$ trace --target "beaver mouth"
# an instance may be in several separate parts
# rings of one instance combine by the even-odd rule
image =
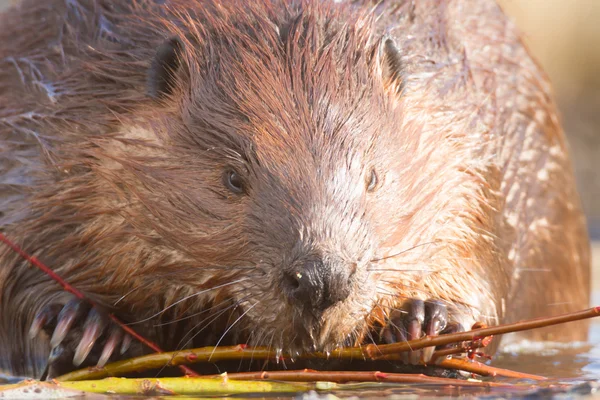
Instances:
[[[283,349],[287,349],[290,353],[298,355],[306,353],[321,352],[328,352],[341,347],[348,347],[353,345],[351,338],[350,332],[344,336],[342,327],[336,317],[327,312],[322,316],[316,316],[309,312],[304,312],[300,318],[297,317],[289,329],[289,334],[282,337],[288,337],[290,341],[281,343]]]
[[[294,277],[279,281],[279,275],[274,282],[276,286],[282,285],[281,290],[276,292],[270,287],[265,289],[261,287],[249,286],[249,290],[253,300],[240,302],[238,312],[244,314],[244,322],[248,343],[254,346],[265,346],[297,355],[318,351],[325,352],[338,348],[353,346],[362,338],[371,311],[375,305],[370,290],[366,287],[357,288],[355,284],[345,283],[344,289],[348,289],[346,294],[326,281],[325,285],[306,267]],[[308,288],[321,290],[320,297]]]
[[[297,325],[293,329],[290,337],[290,341],[286,343],[282,343],[282,348],[287,349],[289,353],[299,355],[308,353],[329,351],[339,346],[326,339],[324,341],[321,331],[317,325],[310,327]]]

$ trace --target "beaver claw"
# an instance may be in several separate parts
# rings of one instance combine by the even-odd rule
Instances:
[[[103,367],[113,354],[116,348],[121,344],[120,353],[126,352],[131,341],[129,335],[124,335],[121,329],[117,326],[110,324],[108,318],[88,303],[79,299],[72,299],[63,306],[55,304],[51,304],[42,308],[34,318],[29,333],[31,338],[36,337],[42,329],[50,336],[50,345],[52,349],[49,358],[49,377],[55,376],[65,370],[70,370],[73,366],[79,366],[87,360],[89,365],[95,361],[98,367]],[[98,350],[93,357],[89,354],[96,346]]]
[[[401,309],[394,310],[391,314],[386,327],[382,330],[381,335],[382,341],[388,344],[404,341],[408,341],[418,339],[426,335],[435,335],[463,331],[463,327],[457,323],[448,323],[448,312],[446,306],[441,301],[435,300],[431,300],[425,301],[417,299],[410,299],[404,303]],[[403,353],[403,361],[408,364],[415,364],[426,363],[431,360],[435,347],[429,347],[419,350]]]

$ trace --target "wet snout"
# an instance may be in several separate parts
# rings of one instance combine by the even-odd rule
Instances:
[[[350,295],[352,278],[355,270],[352,266],[340,265],[324,262],[320,257],[292,265],[284,271],[282,282],[282,289],[291,304],[309,313],[318,318],[325,310],[334,305],[345,300]]]

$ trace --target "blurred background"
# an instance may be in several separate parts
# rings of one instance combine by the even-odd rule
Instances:
[[[594,247],[595,270],[594,288],[600,288],[600,199],[600,162],[600,25],[597,21],[600,17],[600,0],[498,0],[507,13],[516,23],[524,34],[524,38],[534,55],[541,63],[547,72],[553,84],[564,127],[570,143],[575,171],[584,209],[588,218],[590,235],[597,243]],[[19,0],[0,0],[0,10],[11,3],[15,3]]]
[[[600,0],[499,0],[500,3],[521,29],[524,34],[524,38],[533,53],[546,70],[553,84],[564,127],[570,142],[579,187],[584,208],[588,217],[590,232],[594,239],[600,240],[600,160],[600,25],[598,21],[600,14]]]
[[[552,81],[564,128],[570,143],[577,181],[584,209],[588,219],[588,225],[593,244],[592,248],[593,274],[593,304],[600,304],[600,25],[597,20],[600,16],[600,0],[499,0],[506,13],[512,17],[523,33],[525,41],[544,68]]]

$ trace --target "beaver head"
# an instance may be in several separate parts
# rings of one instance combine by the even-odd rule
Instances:
[[[152,136],[160,142],[159,158],[172,157],[174,162],[165,162],[174,173],[158,207],[161,211],[139,225],[161,232],[180,222],[162,243],[171,243],[185,258],[196,263],[198,268],[184,279],[189,284],[215,273],[209,267],[220,266],[218,273],[238,281],[228,289],[244,316],[238,323],[253,332],[253,342],[300,350],[325,349],[355,340],[380,297],[387,296],[377,271],[369,270],[379,248],[394,231],[390,223],[405,211],[395,194],[402,185],[395,172],[411,145],[400,133],[401,114],[398,99],[401,91],[400,54],[392,40],[372,35],[370,18],[353,15],[353,24],[343,20],[342,16],[315,3],[308,7],[287,10],[283,15],[269,16],[258,6],[245,13],[235,13],[234,7],[215,8],[199,20],[186,19],[186,32],[169,25],[174,36],[159,47],[148,77],[149,92],[161,105],[161,117],[153,116]]]

